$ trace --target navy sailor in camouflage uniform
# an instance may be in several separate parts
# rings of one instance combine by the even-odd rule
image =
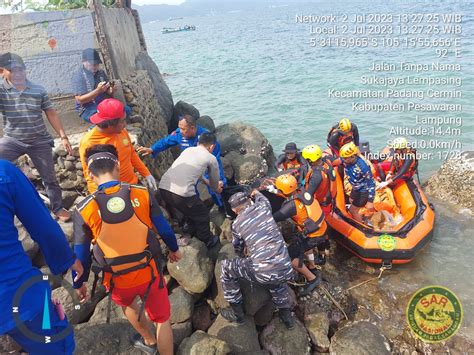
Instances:
[[[282,235],[273,217],[269,200],[257,190],[253,190],[250,196],[242,192],[238,192],[230,197],[229,204],[237,216],[232,226],[232,232],[233,238],[232,243],[236,252],[241,257],[230,260],[224,260],[221,265],[222,271],[221,280],[225,299],[229,302],[231,307],[220,311],[223,317],[231,322],[244,323],[244,311],[239,283],[239,279],[245,279],[251,282],[261,284],[269,290],[274,304],[279,310],[279,317],[288,329],[294,328],[294,321],[291,314],[289,292],[287,282],[294,277],[289,255]]]

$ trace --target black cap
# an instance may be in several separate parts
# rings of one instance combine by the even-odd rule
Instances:
[[[230,197],[228,201],[231,208],[236,208],[248,202],[249,200],[249,195],[243,192],[237,192]]]
[[[292,142],[288,143],[287,143],[283,152],[288,153],[296,153],[298,150],[296,143]]]
[[[90,48],[86,48],[88,49],[83,50],[82,55],[82,61],[86,61],[92,64],[101,64],[102,62],[99,53],[96,49]]]
[[[5,68],[8,70],[15,66],[19,67],[26,68],[22,58],[18,55],[13,53],[8,52],[0,56],[0,67]]]

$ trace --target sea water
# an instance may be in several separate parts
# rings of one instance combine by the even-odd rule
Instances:
[[[320,1],[309,4],[262,8],[251,11],[244,11],[187,18],[182,20],[197,27],[197,31],[163,35],[160,28],[167,25],[162,21],[143,25],[149,52],[161,70],[176,102],[182,100],[195,105],[201,113],[212,117],[217,125],[238,121],[242,121],[255,125],[269,139],[277,155],[288,141],[294,141],[301,147],[315,143],[326,148],[326,136],[331,126],[344,116],[357,123],[361,137],[369,140],[373,151],[380,149],[396,136],[405,135],[412,141],[423,140],[429,143],[418,143],[426,158],[419,163],[423,180],[436,171],[446,157],[437,152],[449,149],[448,144],[459,150],[472,150],[474,102],[473,64],[474,60],[474,33],[473,2],[469,1],[350,1]],[[424,14],[437,14],[455,13],[462,14],[461,57],[436,59],[434,48],[415,47],[397,50],[393,48],[314,48],[310,42],[310,25],[296,22],[299,15],[316,16],[350,14],[358,14],[357,20],[363,21],[362,14]],[[466,314],[463,331],[474,336],[474,280],[469,272],[474,248],[472,218],[450,214],[449,210],[440,207],[433,241],[413,263],[400,268],[400,273],[385,282],[387,286],[409,292],[432,283],[448,286],[460,297]],[[347,98],[331,96],[331,88],[350,95],[353,91],[385,89],[389,86],[400,95],[414,87],[420,90],[449,88],[462,91],[461,97],[447,98],[432,92],[429,100],[412,101],[413,110],[419,105],[453,103],[463,106],[461,110],[453,112],[435,112],[419,114],[413,111],[353,110]],[[439,68],[456,62],[461,70],[438,73]],[[453,134],[430,128],[447,126],[461,129]],[[396,104],[398,97],[375,101],[378,105]],[[392,70],[398,70],[399,74],[394,76]]]

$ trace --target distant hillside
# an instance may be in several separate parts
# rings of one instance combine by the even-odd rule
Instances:
[[[144,23],[156,20],[165,20],[171,17],[184,17],[202,15],[206,15],[212,12],[226,12],[236,10],[248,10],[278,4],[286,4],[294,2],[296,0],[213,0],[187,0],[186,2],[180,5],[142,5],[144,6],[133,5],[134,8],[138,10],[141,19]]]

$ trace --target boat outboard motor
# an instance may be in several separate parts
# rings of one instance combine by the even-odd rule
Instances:
[[[359,150],[362,155],[367,156],[368,153],[370,153],[370,145],[368,140],[360,140],[359,145]]]

